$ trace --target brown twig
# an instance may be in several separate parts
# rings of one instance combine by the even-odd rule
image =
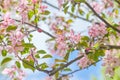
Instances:
[[[17,56],[19,59],[20,60],[27,65],[35,69],[37,69],[37,70],[45,73],[48,74],[51,72],[47,70],[43,70],[37,67],[35,67],[21,58],[17,55]]]
[[[109,27],[118,32],[119,34],[120,32],[120,30],[114,27],[104,19],[98,14],[97,13],[91,6],[89,3],[85,2],[85,3],[93,12],[97,17],[107,25],[106,27],[109,28]]]
[[[97,60],[99,61],[94,62],[88,66],[85,67],[81,69],[78,69],[66,74],[62,74],[62,76],[61,76],[56,80],[61,80],[62,77],[70,75],[82,70],[86,69],[95,64],[99,62],[100,61],[102,60]]]

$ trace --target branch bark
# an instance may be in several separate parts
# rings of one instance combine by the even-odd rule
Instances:
[[[52,71],[49,76],[52,76],[53,75],[60,70],[63,69],[68,66],[80,59],[85,55],[82,55],[78,57],[73,60],[72,60],[66,64]]]
[[[52,71],[51,71],[49,76],[51,76],[58,72],[59,71],[70,65],[83,57],[85,55],[82,55],[74,59],[60,67]],[[101,45],[100,48],[103,49],[120,49],[120,46],[112,45]],[[87,53],[87,55],[88,55],[88,54]]]
[[[118,32],[119,34],[120,32],[120,30],[116,28],[109,23],[98,14],[97,13],[91,6],[89,3],[85,2],[85,3],[93,12],[97,17],[107,25],[106,27],[109,28],[109,27]]]
[[[83,70],[90,67],[91,66],[99,62],[100,61],[102,60],[97,60],[99,61],[94,62],[88,66],[82,69],[78,69],[66,74],[64,74],[57,79],[57,80],[61,80],[62,77],[70,75],[82,70]]]
[[[17,56],[19,59],[20,60],[24,63],[28,65],[29,66],[30,66],[35,69],[37,69],[37,70],[45,73],[48,74],[51,72],[47,70],[43,70],[38,67],[36,67],[32,65],[25,61],[17,55]]]

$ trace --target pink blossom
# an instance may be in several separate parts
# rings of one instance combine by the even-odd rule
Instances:
[[[33,4],[37,3],[37,0],[32,0],[32,2]]]
[[[48,76],[44,79],[47,80],[53,80],[52,77]]]
[[[105,5],[107,5],[104,7],[113,7],[113,5],[114,5],[112,0],[102,0],[104,4]]]
[[[11,0],[4,0],[4,8],[7,9],[10,7],[11,3],[10,4]]]
[[[65,0],[58,0],[59,9],[60,8],[61,8],[64,1]]]
[[[15,38],[19,41],[23,40],[24,36],[24,34],[19,30],[17,30],[15,34]]]
[[[10,68],[6,68],[2,71],[2,75],[3,74],[10,76],[10,78],[19,80],[23,80],[24,75],[25,77],[25,72],[21,70],[14,65]],[[17,74],[16,75],[16,73],[17,73]]]
[[[93,3],[92,1],[92,6],[93,8],[98,14],[102,12],[104,8],[104,5],[103,4],[99,4],[99,3],[94,1]]]
[[[88,66],[90,62],[86,55],[80,59],[78,63],[78,65],[82,68],[84,68]]]
[[[10,76],[10,78],[13,78],[15,69],[11,68],[13,69],[9,68],[5,68],[2,72],[2,74],[6,74]]]
[[[40,11],[43,12],[44,12],[47,7],[48,6],[42,5],[40,5]]]
[[[107,33],[106,28],[104,23],[94,23],[89,29],[89,35],[92,37],[102,36],[106,34]]]
[[[78,44],[76,43],[80,42],[81,37],[80,33],[76,35],[75,35],[73,30],[71,30],[70,33],[69,40],[73,43]]]
[[[106,74],[110,76],[110,77],[114,75],[114,70],[115,68],[120,66],[120,61],[119,57],[118,57],[114,54],[114,50],[107,50],[104,57],[103,58],[103,64],[102,65],[106,67]],[[116,54],[116,51],[115,52]]]
[[[10,18],[10,13],[8,11],[3,17],[4,22],[3,20],[2,23],[1,27],[3,28],[7,28],[9,24],[10,25],[14,24],[14,20]]]

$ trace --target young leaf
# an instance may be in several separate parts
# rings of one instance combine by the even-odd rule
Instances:
[[[27,68],[33,71],[34,73],[35,69],[34,66],[34,62],[32,61],[28,61],[24,59],[22,63],[23,63],[23,67],[26,68]]]
[[[52,56],[48,54],[46,55],[45,55],[41,58],[52,58]]]
[[[7,51],[6,50],[2,50],[2,56],[6,56],[7,55]]]
[[[5,30],[8,32],[12,30],[16,30],[18,28],[16,26],[12,25],[11,25]]]
[[[64,8],[64,13],[66,14],[68,10],[69,6],[68,6]]]
[[[2,65],[12,60],[10,57],[7,57],[3,59],[1,63],[1,65]]]
[[[37,53],[40,54],[46,54],[46,51],[42,50],[38,50]]]
[[[35,46],[31,43],[23,43],[22,46],[26,48],[33,48]]]
[[[47,10],[42,13],[44,15],[49,15],[51,13]]]
[[[18,68],[21,68],[20,62],[16,61],[15,63]]]

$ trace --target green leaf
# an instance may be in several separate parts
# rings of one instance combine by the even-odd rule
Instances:
[[[39,54],[36,54],[35,56],[36,58],[40,58]]]
[[[43,70],[49,67],[48,66],[45,62],[41,64],[36,67],[39,67]]]
[[[45,55],[41,58],[52,58],[52,56],[48,54],[46,55]]]
[[[63,8],[65,8],[67,6],[68,2],[68,1],[63,4]]]
[[[6,50],[2,50],[2,56],[6,56],[7,55],[7,51]]]
[[[20,62],[16,61],[15,63],[18,68],[21,68]]]
[[[64,71],[73,71],[69,68],[65,68]]]
[[[79,9],[78,11],[80,15],[83,15],[84,13],[82,9]]]
[[[68,6],[64,8],[64,13],[66,14],[68,10],[69,6]]]
[[[7,57],[3,59],[1,63],[1,65],[2,65],[12,60],[10,57]]]
[[[51,13],[47,10],[42,13],[44,15],[49,15]]]
[[[33,48],[35,46],[31,43],[23,43],[22,46],[26,48]]]
[[[67,24],[69,24],[73,22],[72,18],[71,20],[70,18],[68,21],[67,19]]]
[[[73,0],[76,2],[85,2],[85,0]]]
[[[74,12],[75,10],[75,5],[72,5],[71,11]]]
[[[28,53],[29,53],[29,48],[24,48],[23,52],[22,50],[21,53],[22,55]]]
[[[71,49],[67,51],[67,53],[64,58],[66,60],[68,60],[70,54],[74,49],[72,47]]]
[[[99,49],[100,45],[100,43],[96,43],[93,47],[96,49]]]
[[[56,59],[55,58],[55,62],[66,62],[66,60],[62,59],[64,60]]]
[[[28,13],[28,18],[31,19],[33,17],[34,13],[33,9],[32,11],[31,9]]]
[[[46,51],[44,50],[38,50],[37,53],[40,54],[46,54]]]
[[[53,38],[46,40],[46,42],[53,41],[55,39]]]
[[[35,17],[34,22],[37,23],[38,23],[39,19],[38,17]]]
[[[33,71],[34,73],[35,69],[34,66],[34,62],[32,61],[28,61],[24,59],[22,63],[23,63],[23,67],[26,68],[27,68]]]
[[[8,32],[12,30],[16,30],[18,28],[16,26],[12,25],[11,25],[5,30]]]

